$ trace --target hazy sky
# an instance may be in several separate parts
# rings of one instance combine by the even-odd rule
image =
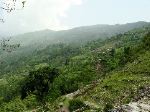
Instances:
[[[18,10],[12,13],[8,14],[6,12],[2,12],[2,10],[0,10],[0,16],[4,15],[3,16],[5,20],[4,24],[0,23],[0,33],[3,34],[11,34],[27,32],[38,30],[46,29],[59,30],[66,29],[78,26],[98,24],[119,24],[132,22],[141,21],[150,21],[150,0],[26,0],[26,5],[24,9],[22,10],[21,11],[18,4]]]

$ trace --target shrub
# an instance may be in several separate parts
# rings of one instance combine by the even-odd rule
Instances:
[[[112,108],[113,110],[113,105],[108,103],[109,104],[106,104],[104,108],[104,112],[109,112]]]
[[[85,105],[81,100],[75,99],[74,100],[70,100],[69,103],[69,109],[71,112],[81,108],[85,106]]]
[[[0,112],[22,112],[27,109],[26,108],[26,107],[20,99],[15,99],[15,100],[8,103],[5,103],[0,106]]]

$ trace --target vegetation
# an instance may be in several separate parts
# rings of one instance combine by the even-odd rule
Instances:
[[[104,107],[104,112],[108,112],[115,107],[112,106],[112,105],[113,104],[106,104],[105,109]]]
[[[83,107],[86,105],[85,102],[90,102],[88,104],[87,112],[91,110],[100,111],[107,111],[111,109],[115,106],[117,106],[128,103],[138,94],[139,89],[150,85],[150,40],[150,26],[140,28],[136,29],[126,32],[122,34],[115,35],[110,38],[104,39],[100,38],[96,40],[86,42],[81,44],[77,43],[57,43],[49,45],[40,49],[31,50],[27,49],[26,50],[29,50],[27,56],[23,53],[14,52],[11,56],[13,58],[5,57],[3,53],[2,58],[6,59],[6,63],[2,64],[1,68],[5,69],[1,71],[0,88],[0,112],[18,112],[34,110],[37,111],[50,111],[54,112],[58,110],[58,106],[60,102],[63,102],[64,106],[69,107],[70,111],[74,111]],[[76,96],[65,96],[69,94]],[[25,47],[19,49],[25,50]]]
[[[21,99],[24,99],[25,98],[32,93],[36,95],[38,100],[41,101],[43,101],[44,97],[47,96],[48,92],[50,88],[50,84],[53,82],[54,78],[58,76],[59,75],[58,70],[54,69],[50,69],[49,67],[45,67],[41,69],[38,69],[40,70],[30,72],[29,75],[25,81],[23,86],[21,90]]]
[[[150,32],[148,33],[147,34],[144,38],[143,41],[144,46],[148,51],[150,48]]]
[[[69,103],[69,110],[72,112],[83,107],[85,107],[85,105],[82,101],[75,99],[77,100],[70,100]]]
[[[13,11],[18,10],[16,6],[17,2],[19,2],[16,0],[8,0],[10,1],[1,0],[0,3],[0,9],[1,9],[7,12],[7,13],[11,13]],[[19,1],[20,2],[22,3],[22,8],[26,7],[25,6],[26,1],[24,0],[23,1]],[[0,22],[4,22],[4,21],[3,17],[0,17]]]

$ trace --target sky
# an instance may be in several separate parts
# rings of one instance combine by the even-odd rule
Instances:
[[[141,21],[145,21],[149,22],[150,20],[150,0],[26,0],[25,8],[21,9],[21,0],[20,1],[18,0],[17,6],[17,10],[11,13],[6,13],[5,11],[1,10],[0,11],[0,17],[4,17],[5,23],[0,23],[0,34],[3,35],[7,34],[8,35],[18,34],[28,32],[47,29],[56,30],[64,30],[69,29],[74,27],[91,25],[100,24],[121,24],[134,22]]]

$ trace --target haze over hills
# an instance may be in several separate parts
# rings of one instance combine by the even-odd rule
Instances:
[[[43,45],[48,45],[52,43],[58,43],[79,42],[83,43],[91,40],[100,39],[98,38],[104,39],[115,35],[118,34],[126,32],[136,28],[139,28],[145,26],[149,24],[149,22],[145,22],[139,21],[141,22],[130,23],[119,25],[100,25],[86,26],[74,28],[69,30],[55,31],[50,30],[46,29],[47,30],[33,32],[29,33],[21,34],[23,35],[14,36],[13,38],[14,40],[12,41],[20,43],[23,46],[38,45],[45,44]]]
[[[54,31],[46,29],[46,30],[28,33],[16,36],[11,39],[13,43],[18,44],[18,43],[21,45],[20,48],[13,52],[9,55],[7,53],[3,52],[2,51],[0,55],[2,60],[5,60],[5,62],[0,68],[1,71],[7,71],[13,69],[15,62],[18,66],[24,66],[23,61],[22,63],[22,58],[33,58],[33,55],[37,57],[38,56],[40,55],[45,57],[46,56],[45,52],[47,52],[48,56],[47,54],[48,57],[50,52],[51,53],[53,54],[53,51],[50,49],[53,49],[52,45],[55,44],[60,44],[64,43],[65,45],[67,42],[68,46],[70,44],[77,46],[75,47],[81,47],[79,46],[84,45],[88,42],[99,39],[104,40],[109,38],[118,34],[122,34],[129,31],[137,28],[138,29],[148,26],[150,23],[146,22],[137,22],[135,23],[131,23],[120,25],[99,25],[87,26],[75,28],[68,30],[58,31]],[[38,54],[35,52],[39,52]],[[41,53],[44,52],[44,54]],[[37,61],[39,60],[38,58]]]

